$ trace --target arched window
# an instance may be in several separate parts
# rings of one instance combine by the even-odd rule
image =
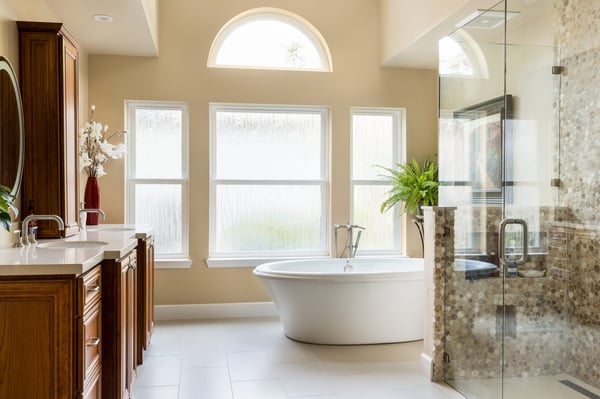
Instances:
[[[224,25],[214,40],[209,53],[208,62],[209,67],[251,68],[258,69],[285,69],[294,70],[325,71],[330,72],[332,68],[330,53],[324,39],[317,29],[304,19],[287,11],[273,8],[261,8],[248,11],[238,15]]]
[[[486,58],[478,44],[466,31],[460,29],[443,38],[439,42],[439,75],[449,77],[453,76],[458,77],[467,77],[488,78],[488,68]]]

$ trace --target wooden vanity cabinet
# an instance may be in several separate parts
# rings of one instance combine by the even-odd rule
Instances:
[[[95,399],[100,398],[102,372],[101,335],[102,304],[100,283],[101,269],[97,266],[81,276],[28,276],[0,277],[0,398],[32,398],[65,399],[80,398]]]
[[[74,397],[76,392],[75,365],[75,350],[76,280],[69,276],[53,276],[51,277],[4,277],[0,279],[0,349],[0,398],[37,398],[70,399]]]
[[[103,311],[102,334],[103,338],[102,355],[103,368],[102,379],[102,397],[106,399],[128,399],[131,395],[131,387],[136,376],[137,288],[137,263],[136,250],[133,250],[125,256],[116,260],[105,260],[102,264],[102,282]]]
[[[77,349],[78,357],[77,364],[78,398],[101,399],[102,351],[102,280],[101,265],[99,265],[78,279],[78,312],[77,327]]]
[[[78,154],[78,44],[61,23],[27,22],[20,20],[17,24],[19,35],[19,65],[24,119],[25,147],[25,155],[21,191],[21,207],[26,210],[30,203],[35,214],[55,214],[61,217],[65,223],[65,237],[78,232],[79,177]],[[38,221],[38,237],[43,238],[51,238],[60,237],[61,233],[54,222]]]
[[[144,239],[138,239],[137,254],[138,263],[137,272],[137,294],[138,298],[137,303],[137,333],[136,360],[138,365],[143,364],[143,354],[149,345],[153,329],[154,321],[154,237],[150,236]]]

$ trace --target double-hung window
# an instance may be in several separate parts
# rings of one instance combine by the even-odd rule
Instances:
[[[188,254],[188,108],[185,103],[173,102],[127,101],[128,159],[127,188],[127,223],[148,224],[155,227],[155,252],[158,266],[166,267],[189,266]]]
[[[219,266],[224,258],[258,259],[279,257],[327,255],[329,246],[327,229],[329,188],[328,181],[328,109],[324,107],[229,104],[210,104],[211,161],[210,184],[210,243],[209,266]],[[237,260],[236,265],[246,264]]]
[[[396,163],[404,163],[404,110],[395,108],[351,108],[352,147],[351,166],[351,207],[352,223],[368,228],[362,235],[359,249],[359,253],[400,253],[402,225],[399,209],[394,209],[382,214],[380,210],[380,204],[384,201],[385,193],[392,187],[381,176],[388,173],[379,167],[396,168]]]

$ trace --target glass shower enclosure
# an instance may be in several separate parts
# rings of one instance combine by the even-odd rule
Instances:
[[[564,100],[580,94],[566,86],[564,62],[575,61],[562,55],[570,33],[568,2],[549,0],[505,0],[488,10],[480,10],[461,21],[456,30],[440,41],[439,187],[440,207],[450,214],[447,231],[452,233],[451,259],[444,269],[443,379],[470,399],[600,398],[600,281],[600,266],[589,253],[599,241],[597,224],[577,215],[567,200],[574,189],[566,186],[566,181],[583,179],[577,166],[565,165],[563,142],[569,138],[563,126],[571,116],[565,114]]]

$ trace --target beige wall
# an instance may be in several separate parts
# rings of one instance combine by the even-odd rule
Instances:
[[[156,277],[156,300],[158,304],[239,302],[270,300],[268,295],[258,280],[251,275],[251,268],[209,269],[204,262],[208,254],[208,233],[209,133],[208,106],[210,102],[326,105],[331,107],[332,141],[332,223],[345,223],[349,216],[349,108],[353,106],[405,107],[407,111],[407,157],[422,159],[437,151],[437,75],[435,71],[380,68],[379,37],[379,12],[377,3],[369,0],[281,0],[277,1],[227,0],[216,2],[202,2],[194,0],[173,0],[160,2],[160,58],[140,58],[116,56],[89,56],[89,103],[97,105],[96,118],[116,129],[124,127],[124,100],[172,100],[188,102],[190,113],[190,253],[194,265],[188,270],[158,270]],[[265,6],[283,8],[304,17],[320,30],[331,50],[334,73],[318,73],[223,69],[210,69],[206,67],[208,51],[217,32],[230,19],[242,11]],[[124,178],[122,161],[111,161],[107,167],[108,175],[101,179],[102,207],[107,213],[107,222],[122,222],[124,218]],[[411,224],[408,255],[422,256],[415,229]]]

